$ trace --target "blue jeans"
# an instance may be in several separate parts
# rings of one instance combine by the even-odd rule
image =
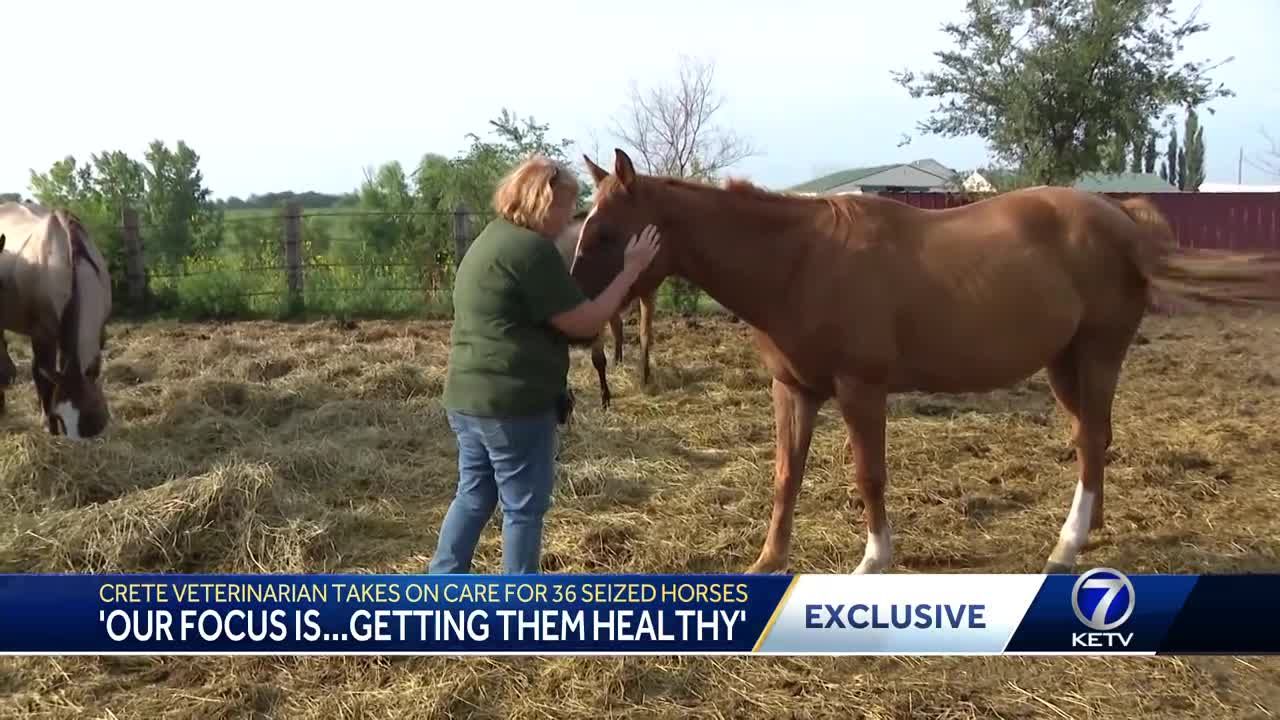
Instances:
[[[474,551],[482,531],[500,500],[503,514],[502,544],[503,572],[507,574],[534,574],[539,572],[543,519],[550,506],[554,477],[557,436],[556,412],[549,410],[543,414],[524,417],[482,417],[448,411],[448,421],[457,438],[459,477],[457,491],[442,523],[436,551],[428,567],[428,573],[466,573],[470,571]]]

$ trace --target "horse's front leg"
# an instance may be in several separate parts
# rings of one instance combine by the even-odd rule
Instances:
[[[887,390],[885,386],[847,379],[836,382],[836,397],[848,428],[850,441],[856,466],[854,477],[862,498],[867,525],[867,540],[862,561],[855,570],[855,574],[880,572],[888,569],[892,562],[892,538],[884,499],[887,477],[885,446]]]
[[[17,376],[17,369],[9,353],[4,333],[0,330],[0,413],[4,413],[6,406],[6,391],[12,385]]]
[[[766,540],[758,558],[747,571],[751,573],[764,573],[781,572],[786,568],[789,554],[795,504],[802,481],[819,404],[814,398],[802,391],[773,379],[772,392],[775,413],[776,453],[775,460],[775,484],[772,513]]]
[[[52,400],[56,368],[57,348],[55,342],[38,340],[32,338],[32,345],[33,357],[32,364],[33,378],[40,404],[42,413],[50,432],[56,434],[57,429],[54,423],[52,411]]]

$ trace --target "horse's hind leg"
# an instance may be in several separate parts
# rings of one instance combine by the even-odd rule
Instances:
[[[1047,367],[1050,384],[1061,408],[1070,420],[1072,439],[1076,447],[1079,476],[1069,513],[1061,529],[1058,540],[1044,568],[1045,573],[1070,572],[1081,549],[1087,544],[1089,532],[1103,527],[1103,501],[1105,457],[1112,441],[1112,406],[1122,364],[1133,333],[1120,332],[1098,337],[1078,337],[1067,350]]]
[[[650,374],[650,350],[653,338],[652,329],[652,323],[656,300],[656,291],[640,298],[640,328],[641,350],[641,379],[642,385],[648,385]]]
[[[862,560],[855,570],[855,574],[873,573],[887,570],[892,562],[892,540],[885,502],[885,489],[887,482],[885,451],[887,387],[852,381],[839,381],[836,385],[836,397],[849,432],[849,442],[855,463],[854,480],[860,492],[867,525],[867,540]]]
[[[607,379],[607,359],[605,354],[603,332],[595,338],[591,348],[591,355],[592,363],[598,374],[602,408],[608,410],[611,399],[611,394]]]
[[[610,323],[611,334],[614,340],[614,363],[620,363],[622,359],[623,335],[623,325],[622,314],[621,311],[611,318]]]
[[[757,559],[747,572],[752,573],[766,573],[779,572],[786,568],[789,553],[795,504],[802,481],[819,404],[816,400],[797,389],[774,379],[772,385],[776,437],[775,484],[772,512],[766,540]]]

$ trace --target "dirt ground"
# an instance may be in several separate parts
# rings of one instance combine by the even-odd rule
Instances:
[[[437,403],[447,351],[448,324],[420,322],[262,323],[113,325],[105,373],[115,419],[107,440],[78,444],[50,438],[40,429],[30,381],[9,390],[7,415],[0,420],[0,504],[0,571],[422,572],[456,479],[453,439]],[[1073,718],[1271,718],[1280,712],[1280,661],[1264,658],[1063,659],[1049,658],[193,658],[0,658],[0,716],[126,718],[656,717]],[[772,418],[767,381],[743,326],[720,319],[680,320],[658,317],[653,387],[639,388],[631,342],[622,368],[611,368],[614,408],[603,413],[587,354],[575,351],[572,380],[580,398],[577,421],[563,439],[562,467],[546,540],[547,570],[581,572],[738,572],[755,560],[766,527],[772,492]],[[1081,567],[1105,565],[1135,572],[1276,572],[1280,561],[1280,317],[1215,316],[1147,319],[1121,380],[1106,491],[1107,524],[1081,556]],[[895,572],[1039,572],[1068,509],[1077,470],[1063,421],[1042,373],[1012,389],[983,396],[900,396],[893,401],[889,430],[889,513],[895,529]],[[844,428],[830,405],[820,421],[797,514],[791,571],[849,573],[861,557],[864,533],[843,451]],[[496,521],[482,540],[476,570],[495,573],[501,557]],[[29,379],[29,348],[24,338],[10,338],[16,361]]]

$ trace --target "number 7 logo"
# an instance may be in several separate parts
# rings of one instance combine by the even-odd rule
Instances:
[[[1080,576],[1073,588],[1071,597],[1073,609],[1078,619],[1089,628],[1099,631],[1110,630],[1121,625],[1128,620],[1134,609],[1136,597],[1132,583],[1126,576],[1118,571],[1105,568],[1097,568]],[[1082,590],[1106,590],[1087,614],[1081,607],[1087,606],[1095,595],[1091,593],[1083,597]],[[1115,621],[1107,623],[1106,619],[1112,608],[1118,601],[1124,606],[1123,611]],[[1128,591],[1126,596],[1120,596],[1123,589]]]

